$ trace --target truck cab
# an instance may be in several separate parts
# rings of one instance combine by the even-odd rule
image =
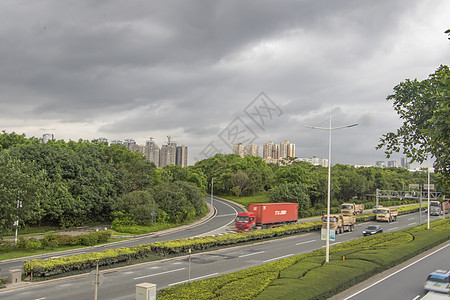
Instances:
[[[443,212],[442,206],[443,208],[443,206],[440,201],[431,201],[430,204],[430,215],[435,215],[437,216],[442,214]]]
[[[241,232],[245,232],[252,231],[255,229],[256,225],[256,217],[254,213],[252,212],[240,212],[242,213],[238,213],[238,214],[235,221],[235,225],[236,231]]]

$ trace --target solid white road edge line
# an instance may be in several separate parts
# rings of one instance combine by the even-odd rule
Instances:
[[[350,299],[353,297],[376,285],[381,282],[393,276],[402,271],[419,262],[438,252],[447,247],[450,246],[450,244],[448,244],[438,249],[416,261],[411,263],[410,264],[395,272],[381,279],[367,287],[348,297],[343,300],[346,300]]]

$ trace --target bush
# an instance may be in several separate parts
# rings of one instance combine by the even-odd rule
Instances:
[[[35,238],[26,239],[24,238],[20,238],[17,244],[17,248],[25,250],[34,250],[41,249],[42,247],[42,242],[39,240]]]

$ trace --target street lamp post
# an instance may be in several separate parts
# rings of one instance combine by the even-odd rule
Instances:
[[[430,229],[430,167],[428,167],[428,184],[427,189],[428,197],[428,201],[427,218],[427,229]]]
[[[211,187],[211,207],[212,211],[214,209],[213,204],[213,186],[214,178],[212,178]]]
[[[18,244],[17,243],[18,237],[19,217],[19,210],[22,206],[19,195],[19,190],[18,192],[16,208],[17,210],[16,221],[14,222],[15,228],[15,234],[14,245]]]
[[[327,128],[322,127],[310,126],[305,125],[305,127],[314,129],[327,130],[329,131],[329,135],[328,168],[328,186],[327,209],[327,224],[326,245],[326,262],[329,262],[329,251],[330,229],[330,213],[331,191],[331,135],[331,131],[346,128],[353,127],[358,125],[357,123],[333,128],[331,126],[331,115],[330,113],[329,120],[329,127]]]

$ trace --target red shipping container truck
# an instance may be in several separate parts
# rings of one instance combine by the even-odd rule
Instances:
[[[297,222],[298,220],[298,203],[257,203],[255,204],[249,204],[248,212],[240,213],[237,215],[235,226],[237,231],[251,231],[255,229],[274,227]]]

